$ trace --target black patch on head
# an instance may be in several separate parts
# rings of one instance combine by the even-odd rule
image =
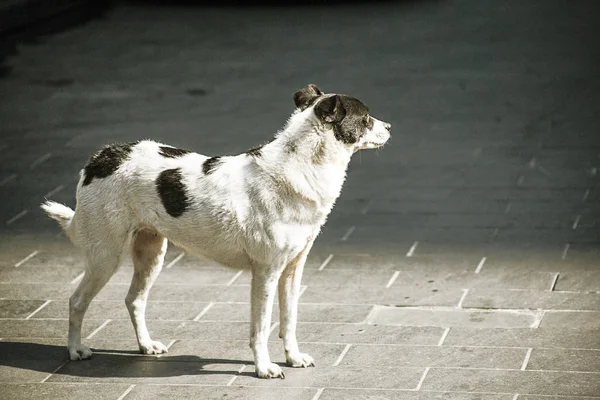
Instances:
[[[293,97],[296,107],[304,110],[312,105],[323,93],[317,86],[313,84],[309,84],[309,86],[296,92]]]
[[[158,176],[156,180],[156,187],[158,194],[165,209],[168,214],[173,217],[179,217],[190,207],[190,202],[186,192],[186,188],[182,181],[181,168],[163,170]]]
[[[352,97],[344,95],[335,95],[322,100],[315,108],[315,113],[323,122],[332,124],[335,138],[347,144],[353,144],[359,141],[361,137],[365,134],[367,130],[373,128],[373,121],[368,114],[369,110],[362,102]]]
[[[113,174],[129,156],[134,145],[139,142],[131,142],[133,143],[107,145],[93,155],[91,157],[84,168],[85,178],[84,176],[83,186],[89,185],[95,177],[97,179],[105,178]]]
[[[176,158],[190,153],[190,151],[173,147],[164,146],[160,146],[159,149],[159,154],[164,157],[169,158]]]
[[[220,157],[216,156],[218,157],[212,157],[206,160],[203,164],[203,171],[205,175],[206,175],[210,174],[216,170],[222,161]]]
[[[260,145],[260,146],[255,147],[247,151],[246,154],[256,157],[261,157],[262,155],[262,149],[264,145]]]

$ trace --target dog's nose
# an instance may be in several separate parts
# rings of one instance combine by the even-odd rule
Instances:
[[[384,126],[386,130],[391,131],[391,124],[389,123],[385,123]]]

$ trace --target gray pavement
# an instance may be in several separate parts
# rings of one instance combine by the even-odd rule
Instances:
[[[138,398],[325,399],[466,399],[523,400],[600,398],[600,182],[600,88],[599,5],[595,1],[389,1],[316,7],[239,8],[118,6],[87,24],[19,46],[0,82],[0,255],[0,397],[7,399],[62,398],[134,399]],[[309,259],[301,299],[298,335],[302,348],[316,358],[317,368],[285,370],[287,380],[256,380],[247,343],[249,312],[249,277],[169,249],[166,267],[150,295],[149,326],[153,337],[171,345],[164,357],[138,356],[133,331],[123,302],[132,270],[124,266],[91,305],[83,332],[96,354],[86,362],[66,361],[67,301],[83,269],[81,260],[57,227],[36,208],[44,197],[73,205],[78,170],[93,150],[108,142],[150,138],[208,154],[237,153],[269,139],[292,111],[291,94],[311,81],[330,91],[350,93],[365,101],[375,115],[393,123],[393,140],[383,151],[356,154],[343,193]],[[273,334],[271,354],[275,362],[284,362],[282,344]]]

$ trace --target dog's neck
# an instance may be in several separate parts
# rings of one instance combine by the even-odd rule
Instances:
[[[299,197],[316,203],[318,207],[331,207],[340,194],[352,153],[346,146],[335,139],[330,127],[323,125],[309,109],[302,112],[296,111],[290,118],[283,130],[278,133],[273,141],[263,147],[260,165],[262,169],[277,181],[286,185]]]

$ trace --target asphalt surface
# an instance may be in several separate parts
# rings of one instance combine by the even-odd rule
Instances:
[[[3,62],[0,95],[0,377],[3,399],[85,398],[375,399],[600,399],[600,132],[600,31],[598,2],[434,0],[356,3],[325,6],[261,7],[154,6],[141,2],[118,5],[72,28],[22,41]],[[73,206],[78,172],[92,152],[105,143],[149,138],[212,155],[239,153],[271,138],[293,110],[292,93],[312,81],[328,92],[346,92],[364,101],[376,117],[393,123],[392,140],[384,149],[355,154],[343,192],[310,257],[303,283],[298,332],[301,348],[315,357],[317,368],[285,370],[285,381],[255,379],[248,341],[249,277],[170,249],[166,267],[150,295],[148,326],[154,338],[170,345],[170,353],[160,357],[137,355],[134,334],[124,303],[132,268],[125,264],[92,304],[84,324],[85,342],[96,351],[91,361],[67,362],[67,302],[83,270],[82,258],[37,207],[45,197]],[[284,362],[283,350],[277,335],[272,335],[272,360]]]

